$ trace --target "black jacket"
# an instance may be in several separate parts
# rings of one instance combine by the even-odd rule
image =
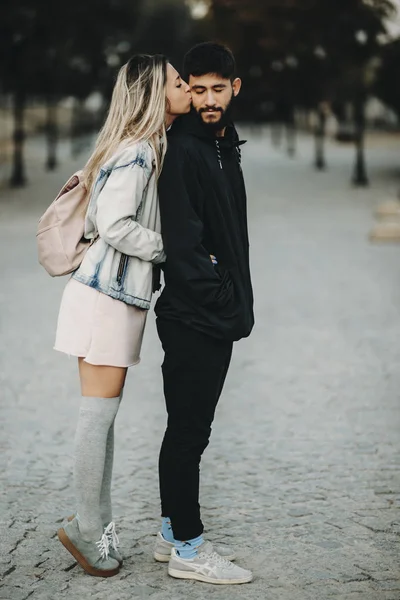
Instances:
[[[179,320],[194,328],[214,337],[234,341],[249,335],[254,324],[253,299],[249,265],[249,246],[247,224],[246,195],[240,162],[240,144],[234,125],[227,127],[224,138],[217,138],[205,129],[196,114],[193,112],[175,122],[168,135],[168,150],[159,183],[159,192],[162,234],[167,258],[164,269],[165,286],[156,305],[156,314],[160,317]],[[213,266],[209,254],[215,254],[219,265]]]

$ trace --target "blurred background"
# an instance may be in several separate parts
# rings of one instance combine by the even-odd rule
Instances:
[[[87,151],[93,132],[101,125],[118,68],[135,52],[165,53],[179,70],[184,53],[195,43],[211,39],[226,43],[235,53],[244,86],[236,105],[236,119],[251,125],[253,135],[261,134],[268,125],[271,142],[292,156],[296,155],[296,132],[307,132],[315,136],[312,158],[316,168],[321,170],[327,167],[324,146],[326,134],[343,144],[354,144],[354,162],[350,176],[356,185],[368,185],[368,175],[364,153],[364,131],[383,132],[394,140],[399,131],[400,97],[400,0],[134,0],[71,0],[62,4],[43,0],[3,0],[0,11],[0,185],[24,186],[28,181],[25,158],[27,142],[34,140],[34,153],[45,169],[55,170],[65,152],[76,156]]]

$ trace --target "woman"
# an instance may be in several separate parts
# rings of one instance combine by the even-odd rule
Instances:
[[[157,181],[166,151],[166,130],[179,115],[189,112],[191,99],[189,87],[163,56],[136,55],[121,68],[114,89],[108,116],[84,172],[90,200],[85,222],[85,237],[94,241],[87,252],[82,263],[67,284],[61,303],[55,345],[55,349],[78,358],[82,397],[75,442],[74,479],[78,514],[57,532],[59,539],[86,571],[92,575],[106,577],[117,574],[122,560],[117,550],[118,540],[112,520],[111,487],[114,440],[114,422],[122,396],[127,368],[140,362],[140,350],[153,288],[153,267],[165,260],[161,236],[157,191]]]

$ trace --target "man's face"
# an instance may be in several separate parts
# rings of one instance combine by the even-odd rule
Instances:
[[[193,106],[205,124],[217,127],[232,100],[233,96],[235,96],[239,93],[241,85],[241,80],[237,77],[232,83],[230,79],[226,79],[216,74],[205,74],[207,75],[197,76],[190,75],[189,81],[189,85],[191,89]]]

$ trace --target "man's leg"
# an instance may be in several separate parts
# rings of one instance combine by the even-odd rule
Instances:
[[[202,539],[203,526],[200,517],[199,496],[199,467],[201,456],[208,443],[215,410],[226,376],[232,351],[232,344],[203,335],[178,323],[158,320],[157,326],[165,352],[163,367],[164,386],[168,415],[168,424],[160,455],[160,486],[163,516],[171,518],[175,544],[171,551],[167,574],[176,578],[197,580],[217,584],[240,584],[252,581],[252,573],[234,564],[215,551],[211,543]]]
[[[232,351],[232,343],[212,338],[194,330],[178,322],[157,319],[157,325],[159,334],[165,353],[163,366],[164,390],[168,415],[168,424],[160,454],[159,466],[162,515],[170,517],[175,540],[188,540],[200,536],[204,529],[200,518],[199,495],[199,468],[201,456],[208,444],[216,406],[221,393],[228,369]]]

